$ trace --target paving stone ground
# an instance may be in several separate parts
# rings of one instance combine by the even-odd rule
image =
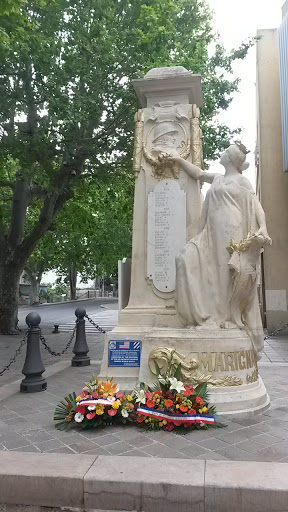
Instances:
[[[44,393],[26,394],[18,392],[0,402],[0,450],[12,450],[24,452],[83,453],[107,455],[182,458],[225,460],[273,461],[288,462],[288,336],[270,339],[265,342],[265,353],[259,365],[259,369],[271,399],[271,408],[265,412],[247,419],[225,420],[227,427],[222,429],[212,429],[192,432],[184,436],[166,432],[147,432],[133,426],[106,427],[99,430],[62,432],[55,429],[53,421],[53,415],[56,404],[68,393],[81,390],[84,382],[90,378],[91,374],[99,372],[103,349],[104,336],[96,331],[95,335],[89,334],[88,339],[92,366],[84,368],[74,368],[70,366],[47,378],[48,387]],[[10,337],[0,336],[1,363],[0,371],[10,358],[19,344],[21,336]],[[17,359],[13,367],[0,378],[0,386],[5,386],[22,377],[21,372],[24,360],[24,354]],[[50,346],[58,350],[64,347],[69,337],[68,333],[53,335],[48,330],[44,334]],[[46,351],[42,351],[45,367],[53,365],[58,358],[50,356]],[[67,366],[72,355],[71,350],[60,359],[67,361]]]

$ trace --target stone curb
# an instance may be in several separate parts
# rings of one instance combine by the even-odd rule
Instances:
[[[23,505],[27,507],[71,507],[83,510],[158,512],[288,512],[288,464],[280,463],[213,461],[133,457],[74,455],[41,453],[1,452],[0,460],[0,508]]]

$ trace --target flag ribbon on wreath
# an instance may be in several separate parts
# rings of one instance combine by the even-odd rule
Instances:
[[[177,422],[196,423],[200,423],[213,424],[215,420],[213,416],[204,415],[196,414],[174,414],[161,411],[151,408],[147,408],[142,406],[137,408],[137,413],[143,415],[161,420],[165,420],[169,422]]]

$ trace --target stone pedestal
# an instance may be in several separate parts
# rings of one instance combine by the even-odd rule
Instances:
[[[222,415],[236,415],[241,416],[262,411],[268,408],[270,401],[261,378],[258,374],[258,368],[250,338],[245,331],[237,328],[225,329],[212,329],[201,327],[172,330],[168,329],[153,329],[145,338],[143,345],[142,359],[143,363],[140,370],[139,380],[151,383],[156,379],[154,359],[164,374],[172,354],[172,363],[175,369],[181,363],[182,372],[181,376],[182,382],[208,382],[210,402],[216,406],[216,410]]]

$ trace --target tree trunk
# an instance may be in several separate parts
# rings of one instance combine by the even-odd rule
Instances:
[[[77,268],[75,263],[71,263],[69,267],[68,268],[68,277],[70,289],[70,299],[72,300],[76,300],[76,294],[77,274]]]
[[[18,314],[17,316],[18,309],[19,287],[19,283],[22,270],[22,267],[18,266],[18,267],[13,263],[2,261],[0,259],[0,333],[5,334],[12,334],[17,330],[18,320]]]

